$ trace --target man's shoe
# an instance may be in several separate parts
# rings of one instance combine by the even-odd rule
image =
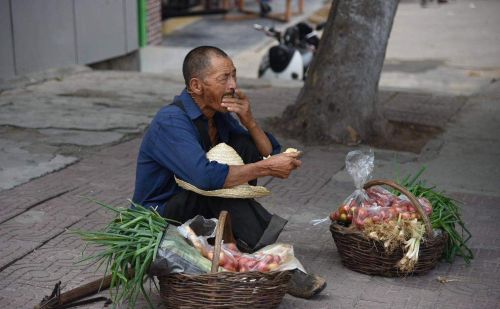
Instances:
[[[297,269],[292,272],[291,280],[288,285],[287,293],[293,296],[306,299],[309,299],[321,292],[325,288],[327,284],[325,279],[313,274],[307,274]]]

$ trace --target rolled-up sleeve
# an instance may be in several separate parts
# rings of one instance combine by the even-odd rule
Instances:
[[[272,155],[273,155],[277,154],[281,152],[281,146],[277,140],[271,133],[265,132],[265,133],[269,139],[272,145]]]
[[[176,177],[204,190],[213,190],[222,188],[229,171],[228,165],[218,163],[214,161],[210,162],[206,157],[206,153],[201,146],[196,131],[192,127],[192,123],[188,117],[183,115],[171,115],[167,114],[157,120],[149,130],[153,130],[151,138],[154,145],[152,155],[158,163],[172,171]]]

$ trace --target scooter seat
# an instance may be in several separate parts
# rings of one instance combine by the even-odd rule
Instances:
[[[295,49],[284,45],[278,45],[270,48],[269,53],[269,61],[272,71],[277,72],[277,73],[282,72],[286,69],[290,62],[294,54]]]

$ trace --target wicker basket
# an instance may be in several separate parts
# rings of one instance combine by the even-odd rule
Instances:
[[[418,261],[411,273],[401,272],[397,266],[398,261],[403,257],[403,250],[399,248],[395,250],[390,254],[386,253],[382,242],[367,238],[358,230],[352,227],[344,227],[335,222],[332,222],[330,229],[342,261],[343,265],[352,270],[365,274],[392,277],[412,275],[425,273],[435,267],[442,255],[447,239],[447,234],[439,230],[436,234],[432,229],[430,221],[415,196],[403,187],[390,180],[384,179],[368,181],[364,186],[365,189],[377,185],[386,185],[398,190],[403,194],[407,196],[422,218],[426,229],[426,233],[423,241],[420,246]]]
[[[289,271],[279,271],[264,273],[255,271],[247,272],[217,272],[222,240],[226,242],[235,242],[231,230],[229,216],[226,211],[222,211],[219,218],[216,233],[214,253],[212,264],[211,273],[199,275],[175,274],[159,277],[160,294],[167,308],[243,308],[277,308],[285,295],[290,277]]]

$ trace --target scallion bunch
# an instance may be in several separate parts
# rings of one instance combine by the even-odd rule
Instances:
[[[94,202],[115,213],[116,217],[101,231],[73,231],[85,241],[94,244],[104,249],[82,261],[93,260],[100,265],[106,264],[105,275],[110,271],[112,276],[110,288],[111,297],[115,305],[127,300],[130,308],[134,308],[139,292],[142,292],[150,306],[153,308],[150,298],[144,287],[144,283],[148,278],[148,270],[156,254],[164,232],[168,224],[167,220],[160,215],[154,210],[150,210],[131,202],[134,208],[116,208],[94,200]]]
[[[418,173],[413,176],[409,175],[398,182],[405,187],[413,194],[417,197],[424,197],[429,200],[433,208],[430,218],[433,229],[441,229],[448,234],[448,241],[443,254],[444,259],[449,262],[453,262],[455,256],[461,256],[468,265],[474,257],[472,251],[466,244],[472,236],[461,217],[459,205],[457,201],[445,195],[442,191],[438,191],[435,187],[428,187],[420,178],[426,167],[422,167]]]

